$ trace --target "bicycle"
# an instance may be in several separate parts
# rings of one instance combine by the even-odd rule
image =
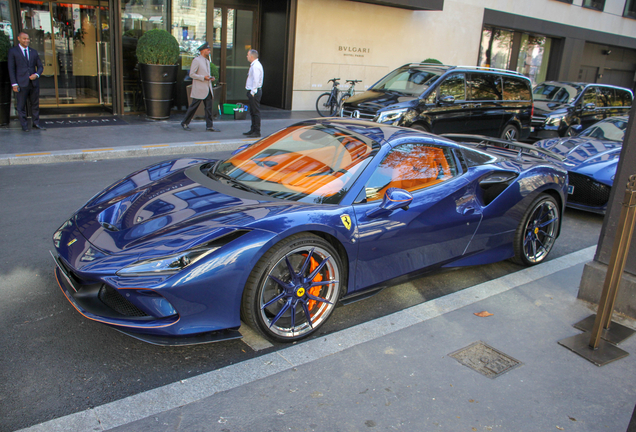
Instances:
[[[316,109],[319,115],[323,117],[334,116],[339,107],[338,100],[339,90],[338,88],[339,82],[336,81],[341,78],[335,78],[328,81],[329,82],[333,82],[331,92],[325,92],[319,96],[316,102]]]
[[[348,89],[341,97],[339,101],[340,115],[342,115],[342,110],[344,102],[355,94],[355,84],[359,82],[363,82],[360,80],[346,80],[346,83],[351,83],[349,88]]]
[[[342,104],[348,99],[355,94],[355,84],[362,81],[360,80],[346,80],[346,83],[350,83],[350,87],[343,94],[340,98],[339,95],[340,92],[338,88],[339,82],[336,81],[341,78],[335,78],[328,81],[329,82],[333,82],[331,92],[324,93],[319,96],[316,102],[316,110],[321,117],[333,116],[341,112]]]

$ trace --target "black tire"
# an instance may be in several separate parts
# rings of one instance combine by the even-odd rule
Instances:
[[[559,207],[555,199],[551,196],[546,194],[542,194],[533,201],[526,211],[516,231],[514,239],[514,251],[515,255],[512,260],[520,265],[530,266],[538,264],[545,260],[553,247],[559,230],[561,219]]]
[[[318,98],[316,102],[316,110],[320,116],[325,117],[333,116],[337,109],[337,102],[333,101],[329,105],[331,93],[322,93]]]
[[[501,140],[502,139],[510,141],[517,141],[519,137],[519,131],[517,127],[513,125],[507,125],[502,132],[501,136]]]
[[[426,127],[422,125],[418,124],[414,124],[409,127],[415,130],[423,132],[430,133],[430,130]]]
[[[246,323],[270,340],[282,342],[290,342],[304,338],[316,332],[328,319],[332,313],[340,296],[347,277],[346,270],[336,249],[328,242],[322,238],[308,233],[294,235],[281,241],[266,252],[253,269],[249,277],[242,297],[241,316]],[[308,281],[311,271],[318,271],[313,279]]]

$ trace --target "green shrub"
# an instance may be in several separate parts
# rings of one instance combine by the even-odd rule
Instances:
[[[8,60],[8,52],[11,47],[11,43],[9,38],[4,32],[0,32],[0,62],[3,62]]]
[[[219,71],[218,67],[213,63],[210,63],[210,73],[215,79],[215,81],[213,81],[213,86],[215,86],[219,85],[219,77],[220,79]]]
[[[422,62],[422,63],[437,64],[443,64],[442,62],[436,59],[430,58],[428,58],[423,61]]]
[[[158,29],[147,31],[139,40],[137,46],[136,53],[138,62],[142,64],[165,65],[174,65],[178,64],[179,56],[179,46],[175,37],[166,30]]]

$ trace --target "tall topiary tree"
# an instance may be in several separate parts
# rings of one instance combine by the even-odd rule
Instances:
[[[210,73],[215,79],[213,82],[213,86],[217,86],[218,84],[220,75],[219,74],[219,70],[217,66],[213,63],[210,63]]]
[[[443,64],[442,62],[436,59],[430,58],[428,58],[424,60],[423,59],[422,63],[437,64]]]
[[[138,61],[142,64],[161,65],[174,65],[178,64],[179,56],[179,45],[175,37],[166,30],[158,29],[154,29],[145,33],[138,41],[136,52]]]
[[[3,62],[8,61],[8,52],[11,47],[11,43],[9,38],[4,32],[0,32],[0,62]]]

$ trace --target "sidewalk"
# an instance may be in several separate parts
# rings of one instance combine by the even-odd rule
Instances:
[[[202,153],[221,150],[232,150],[247,142],[255,142],[254,138],[248,139],[242,134],[250,129],[250,120],[234,120],[232,116],[223,115],[213,123],[222,132],[214,133],[205,131],[205,121],[201,119],[194,120],[190,123],[191,131],[185,131],[179,126],[184,114],[175,114],[167,121],[151,121],[142,116],[119,116],[129,124],[118,126],[103,126],[48,128],[44,131],[33,130],[27,133],[22,131],[15,118],[8,127],[0,128],[0,166],[24,164],[52,163],[73,161],[197,153]],[[262,137],[302,120],[317,117],[316,111],[288,111],[270,108],[262,110]],[[46,118],[41,119],[45,125]]]
[[[580,333],[571,325],[591,314],[588,304],[575,299],[584,263],[592,259],[595,246],[327,336],[292,345],[279,351],[92,409],[31,427],[25,431],[84,431],[91,430],[136,431],[350,431],[373,430],[430,431],[491,431],[534,432],[553,431],[626,432],[636,400],[636,337],[628,338],[620,347],[633,354],[600,368],[557,344],[559,340]],[[495,378],[489,378],[460,363],[449,355],[480,341],[521,363]],[[500,362],[489,364],[491,371],[508,368]],[[493,316],[477,317],[474,313],[487,310]],[[635,328],[636,322],[621,320],[622,324]],[[475,364],[486,355],[482,353],[472,359]]]

